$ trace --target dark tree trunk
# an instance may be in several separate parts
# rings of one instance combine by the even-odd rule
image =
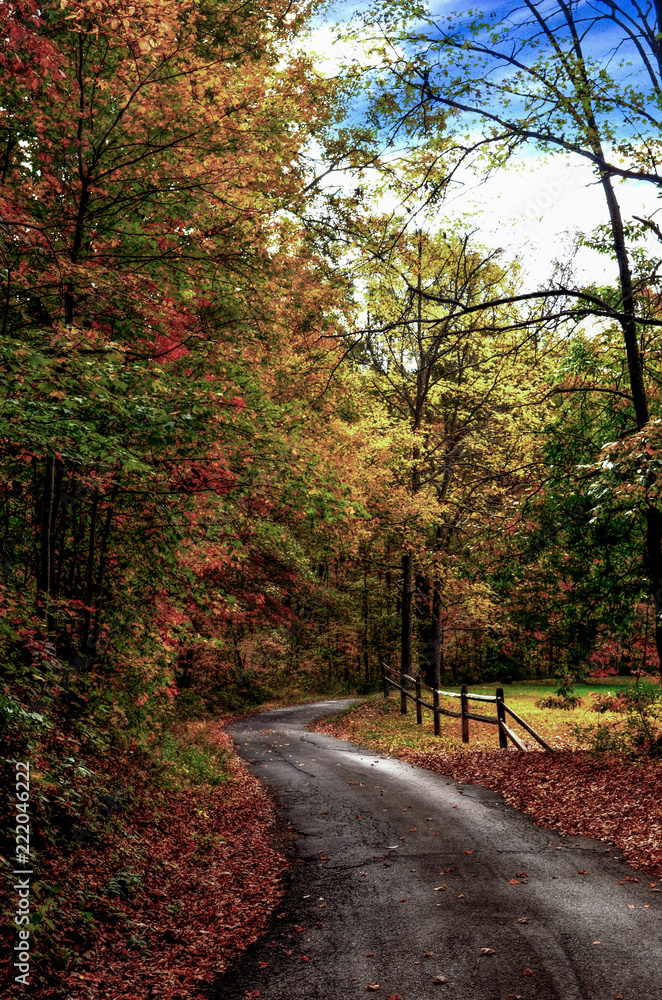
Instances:
[[[662,612],[662,517],[656,508],[648,508],[647,513],[646,545],[645,547],[647,567],[653,593],[655,612],[655,640],[659,660],[662,665],[662,624],[661,620]]]
[[[49,598],[54,595],[56,579],[55,532],[61,492],[62,466],[52,455],[46,458],[41,495],[39,499],[38,514],[40,530],[39,557],[37,571],[37,599],[39,615],[46,620],[49,631],[56,626],[48,610]]]
[[[93,496],[89,537],[85,595],[84,602],[86,606],[82,634],[81,638],[83,655],[87,655],[90,638],[90,632],[91,612],[86,609],[91,606],[94,595],[94,561],[96,538],[96,529],[99,495],[95,488]]]
[[[442,597],[441,584],[435,571],[434,575],[433,586],[432,614],[433,624],[433,649],[432,672],[432,687],[439,687],[442,669],[443,651],[442,603]]]
[[[410,552],[402,555],[402,590],[401,613],[401,683],[404,687],[404,674],[412,675],[412,644],[413,624],[412,620],[413,606],[413,558]]]

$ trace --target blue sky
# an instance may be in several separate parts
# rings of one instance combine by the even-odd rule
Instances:
[[[539,280],[548,273],[555,260],[567,258],[579,233],[589,233],[606,219],[604,197],[589,166],[578,157],[561,153],[545,157],[530,146],[508,166],[482,184],[480,176],[465,171],[448,197],[442,213],[447,217],[467,215],[467,227],[479,228],[481,241],[486,245],[503,247],[508,257],[519,256],[527,273]],[[332,75],[343,60],[364,59],[360,42],[338,43],[334,29],[340,23],[346,23],[355,11],[364,12],[371,4],[341,0],[328,6],[328,13],[315,24],[308,46],[319,54],[319,66]],[[658,191],[652,184],[629,181],[617,187],[625,219],[638,215],[649,217],[659,208]],[[607,258],[585,248],[576,253],[575,264],[578,278],[585,281],[610,281],[616,277],[615,265]],[[602,24],[592,43],[592,52],[604,60],[613,53],[615,40],[612,28]],[[431,5],[442,16],[457,8],[466,9],[466,5],[446,3]],[[659,253],[659,244],[653,238],[648,246],[652,254]],[[490,4],[492,10],[505,11],[506,4]],[[583,11],[588,14],[595,4],[582,4]],[[618,75],[632,73],[633,69],[623,68]],[[554,0],[547,0],[546,7],[556,7]],[[610,65],[614,71],[616,59],[614,55]]]

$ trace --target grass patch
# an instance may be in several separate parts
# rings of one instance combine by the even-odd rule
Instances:
[[[421,726],[416,723],[415,703],[407,699],[407,715],[401,715],[399,694],[397,690],[387,700],[380,694],[367,697],[336,716],[328,717],[320,724],[320,728],[363,744],[371,749],[397,755],[400,748],[410,748],[427,752],[435,750],[484,751],[499,749],[498,731],[496,726],[469,720],[470,741],[468,745],[461,742],[460,720],[442,715],[440,719],[440,737],[435,737],[433,729],[433,712],[423,707]],[[577,738],[577,728],[587,730],[596,726],[597,722],[619,724],[623,719],[622,713],[610,711],[598,712],[593,709],[601,696],[632,690],[636,682],[631,678],[616,678],[608,687],[602,682],[574,685],[574,692],[581,700],[571,712],[539,705],[558,685],[558,681],[518,682],[504,687],[505,703],[526,721],[554,748],[567,750],[580,749],[584,744]],[[509,723],[529,750],[540,749],[539,744],[511,719]],[[496,717],[495,705],[470,701],[470,711]],[[493,684],[471,686],[470,693],[494,695],[497,687]],[[441,699],[440,706],[459,711],[459,699]],[[641,685],[641,690],[660,691],[656,685]],[[460,687],[447,687],[443,689],[459,693]]]

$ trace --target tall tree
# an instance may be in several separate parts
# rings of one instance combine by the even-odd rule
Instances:
[[[620,325],[629,376],[629,393],[636,433],[645,429],[650,417],[649,387],[637,337],[644,317],[636,309],[637,284],[655,285],[655,273],[637,274],[628,243],[628,225],[624,220],[614,184],[619,177],[660,185],[662,178],[658,169],[660,69],[660,24],[638,5],[597,0],[587,5],[576,0],[526,1],[517,9],[502,4],[487,15],[472,11],[436,17],[427,4],[372,4],[361,18],[380,28],[377,44],[398,99],[398,121],[405,121],[424,146],[434,125],[427,111],[443,108],[455,131],[467,129],[454,163],[482,155],[489,169],[495,169],[527,144],[543,152],[558,151],[581,158],[592,166],[606,198],[610,248],[618,267],[619,282],[617,299],[558,283],[530,293],[560,300],[569,294],[579,303],[579,311],[614,318]],[[657,506],[650,503],[645,512],[646,564],[656,608],[657,646],[662,665],[662,517]],[[384,101],[375,105],[375,115],[386,129],[393,129],[392,107]],[[649,218],[642,224],[656,228]]]
[[[430,508],[428,555],[416,574],[413,557],[422,544],[410,534],[403,535],[401,659],[402,673],[411,673],[415,583],[418,576],[421,651],[430,683],[439,683],[445,594],[440,571],[459,535],[465,537],[477,520],[490,521],[501,505],[501,495],[530,475],[531,452],[522,415],[532,388],[537,376],[523,367],[533,363],[533,348],[522,344],[518,328],[521,319],[512,308],[482,306],[486,302],[507,296],[513,289],[513,278],[498,264],[498,255],[474,245],[468,235],[421,232],[401,238],[396,249],[376,272],[365,293],[370,322],[356,356],[373,371],[371,387],[394,417],[404,422],[410,436],[409,457],[403,471],[412,497],[424,499]]]

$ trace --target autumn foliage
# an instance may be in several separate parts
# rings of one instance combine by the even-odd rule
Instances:
[[[0,465],[0,606],[2,766],[29,756],[34,761],[35,859],[41,875],[34,938],[62,984],[98,994],[102,966],[117,986],[127,967],[143,992],[157,987],[137,958],[151,953],[165,995],[190,995],[258,932],[267,909],[257,905],[247,859],[253,856],[273,903],[281,861],[267,849],[268,806],[254,784],[244,805],[235,794],[236,765],[214,759],[209,746],[224,740],[208,720],[203,750],[191,751],[192,720],[282,697],[375,689],[383,661],[438,683],[557,675],[566,686],[588,673],[645,675],[658,671],[656,606],[641,553],[655,550],[660,423],[636,426],[613,289],[593,289],[580,303],[557,288],[552,302],[520,296],[520,271],[461,219],[438,224],[427,211],[438,205],[459,155],[447,111],[419,106],[406,128],[421,157],[396,162],[382,146],[400,106],[394,98],[360,124],[349,107],[358,77],[327,79],[300,41],[316,5],[288,0],[0,1]],[[639,344],[651,414],[661,405],[655,280],[641,281],[632,300],[646,322]],[[201,857],[210,859],[209,892],[186,930],[155,887],[159,879],[175,896],[185,875],[197,882]],[[161,961],[166,945],[196,958],[199,981]],[[194,932],[213,918],[229,931],[219,952]],[[171,763],[187,756],[208,763],[168,785]],[[588,300],[602,304],[589,334],[582,327]],[[405,206],[421,195],[425,210],[413,228]],[[380,199],[387,189],[399,197],[401,209],[385,212]],[[226,828],[257,816],[256,836]],[[135,863],[121,855],[132,836],[141,844]],[[131,895],[138,873],[148,891],[140,905]],[[148,942],[139,925],[159,926],[162,940]],[[238,869],[215,837],[233,841]],[[243,899],[254,918],[232,911],[232,898]],[[345,168],[353,184],[326,179]],[[158,815],[168,809],[174,820],[169,832]]]

